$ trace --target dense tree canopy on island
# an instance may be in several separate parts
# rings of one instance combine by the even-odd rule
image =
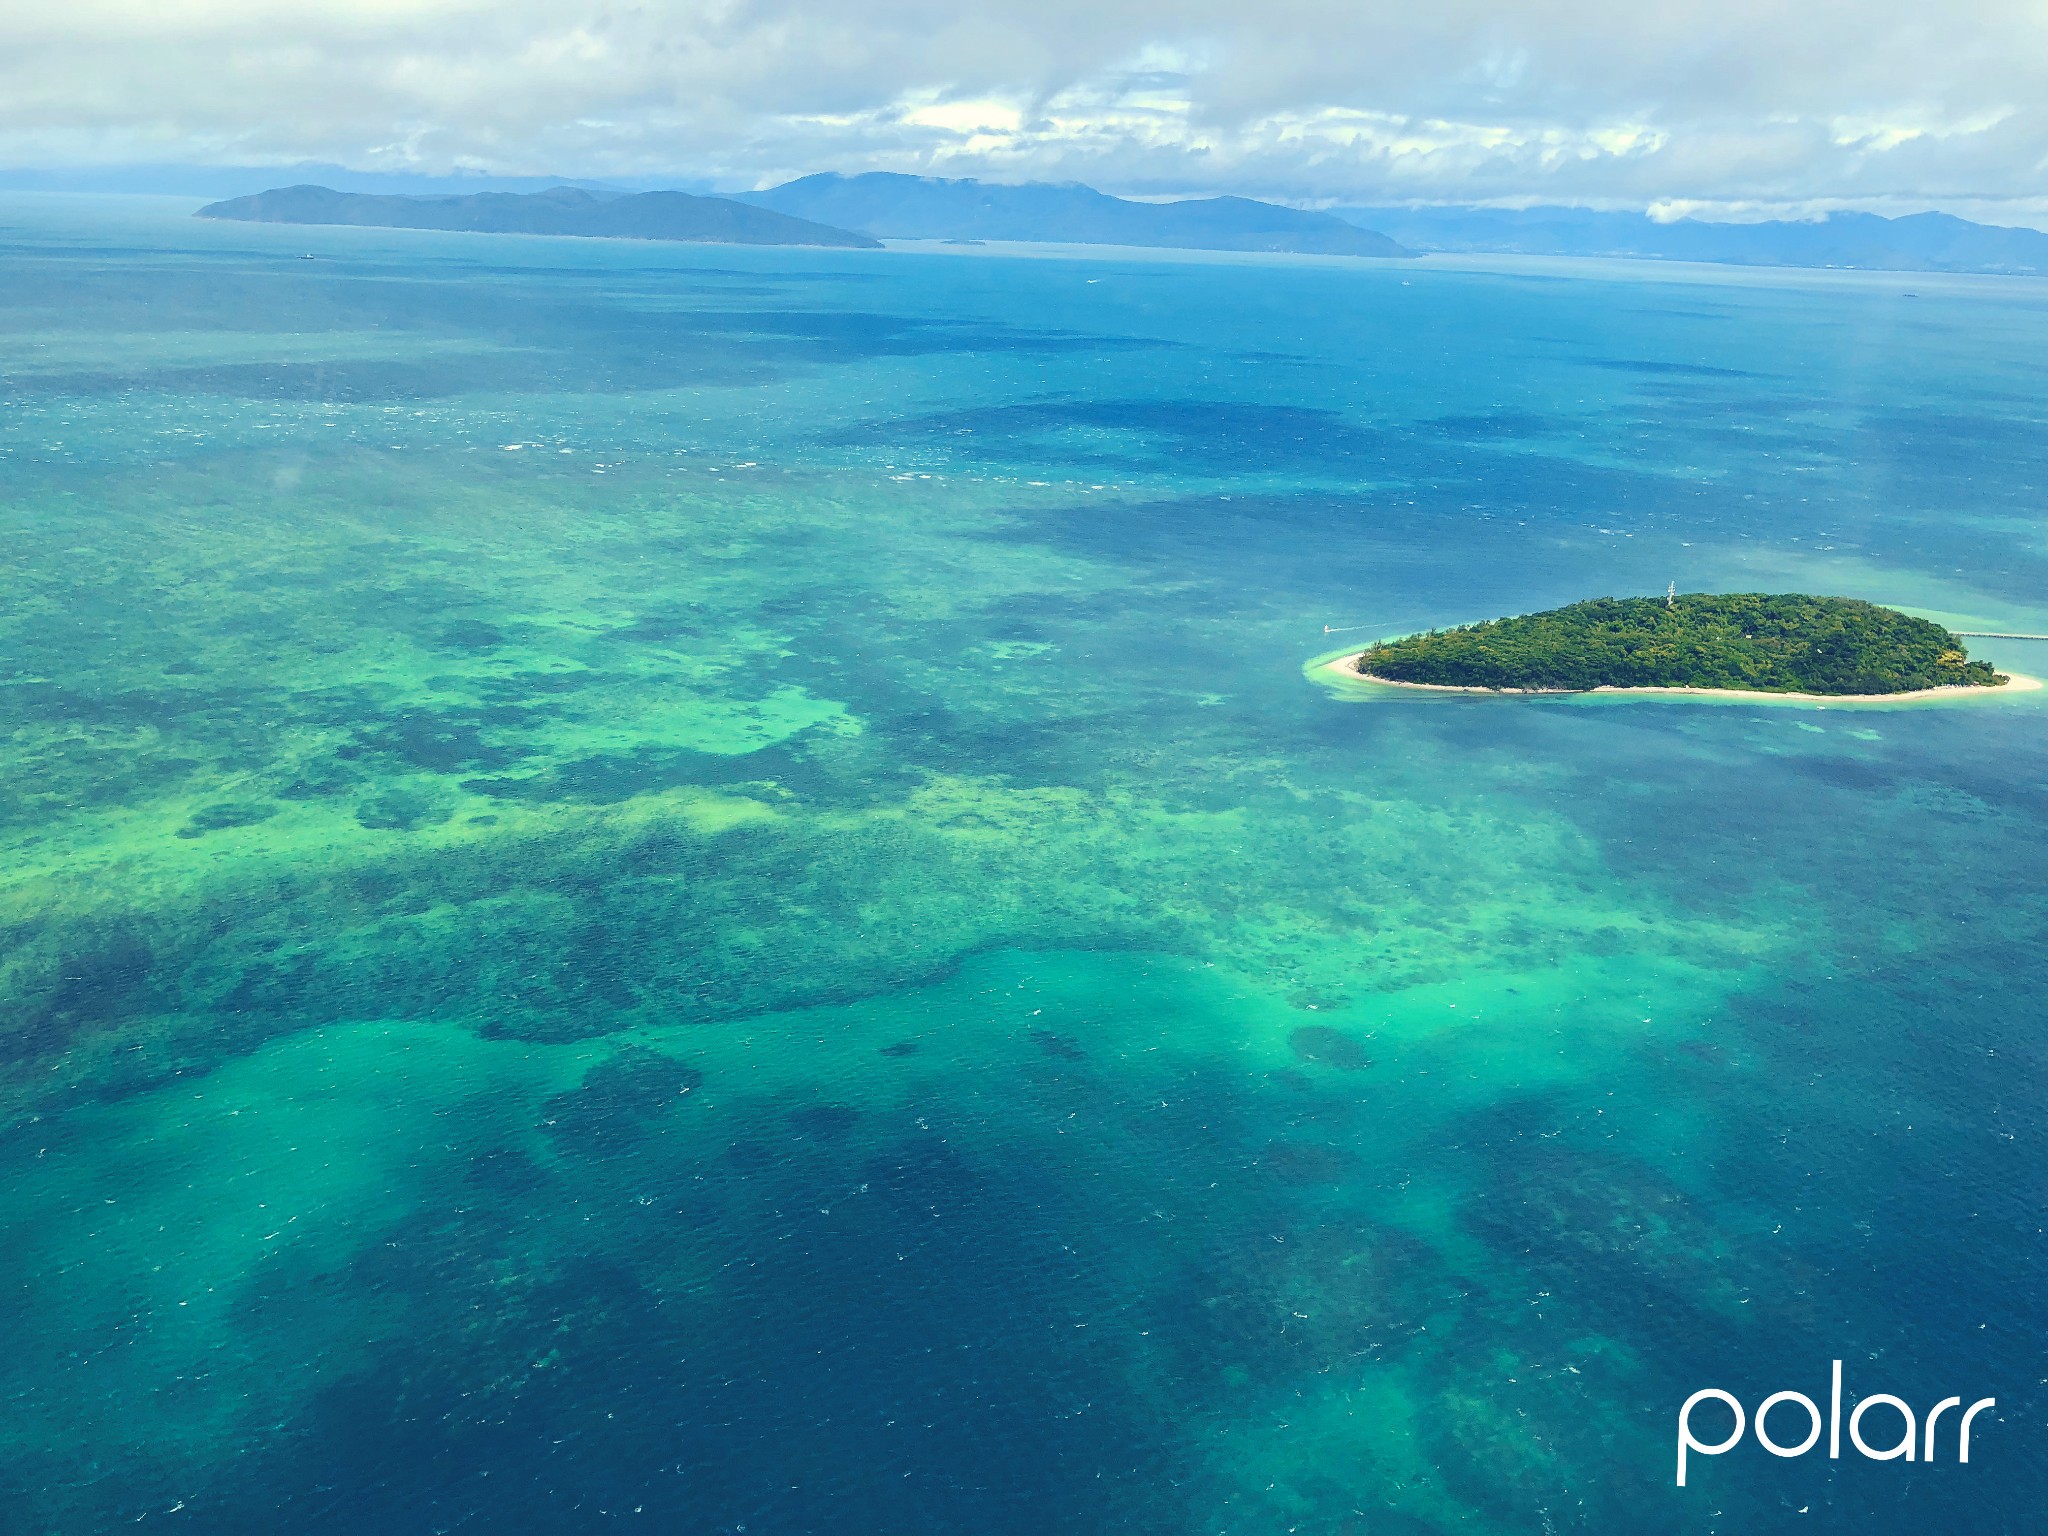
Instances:
[[[1983,661],[1970,661],[1961,639],[1938,624],[1864,601],[1793,594],[1742,594],[1588,600],[1554,610],[1431,632],[1374,645],[1357,659],[1359,672],[1393,681],[1516,690],[1588,690],[1600,687],[1675,687],[1846,695],[1900,693],[1945,686],[1996,686],[2009,681]]]

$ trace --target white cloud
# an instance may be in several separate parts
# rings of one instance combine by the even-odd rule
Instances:
[[[330,160],[367,167],[699,178],[746,186],[825,167],[1083,179],[1130,192],[1235,190],[1307,200],[1552,198],[1701,208],[1842,202],[1989,207],[2031,199],[2048,152],[2048,9],[2036,0],[1961,0],[1937,11],[1920,0],[1455,0],[1231,0],[294,0],[69,0],[62,6],[0,0],[0,164]]]
[[[1913,113],[1904,120],[1875,117],[1839,117],[1830,122],[1831,140],[1836,147],[1884,152],[1916,140],[1928,138],[1945,139],[1960,135],[1981,134],[1999,126],[2014,114],[2010,107],[1972,113],[1956,121],[1943,121],[1936,115]]]

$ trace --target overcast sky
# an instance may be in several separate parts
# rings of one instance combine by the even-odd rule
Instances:
[[[1780,211],[1843,204],[1893,211],[1930,206],[2038,223],[2048,203],[2048,0],[1039,0],[108,0],[0,0],[0,166],[336,162],[360,169],[684,179],[738,189],[816,170],[887,169],[1004,180],[1073,179],[1137,194],[1234,191],[1304,202],[1531,200]]]

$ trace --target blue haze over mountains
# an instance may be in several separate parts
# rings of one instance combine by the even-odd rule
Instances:
[[[2048,235],[2032,229],[1986,225],[1931,211],[1892,219],[1863,212],[1837,212],[1815,221],[1712,222],[1690,219],[1661,222],[1644,214],[1554,207],[1521,210],[1379,207],[1334,209],[1350,220],[1375,228],[1418,251],[1626,257],[1770,266],[1862,268],[1871,270],[2048,274]]]
[[[1717,222],[1558,206],[1511,209],[1450,206],[1342,206],[1318,213],[1235,196],[1149,203],[1117,198],[1081,184],[1005,184],[882,173],[846,176],[826,172],[759,191],[718,194],[722,198],[876,238],[1116,244],[1141,247],[1395,256],[1438,252],[1617,257],[1767,266],[1856,268],[1872,270],[2048,275],[2048,235],[2033,229],[1982,224],[1934,211],[1890,218],[1864,212],[1840,212],[1812,221]],[[496,193],[537,194],[569,185],[595,193],[680,189],[701,195],[713,189],[701,180],[619,183],[539,177],[427,176],[347,171],[339,166],[291,167],[293,178],[352,193],[426,197]],[[90,173],[0,172],[0,182],[20,190],[156,192],[214,197],[252,190],[280,174],[276,168],[136,167]]]
[[[1013,186],[882,173],[857,176],[815,175],[737,198],[800,217],[885,238],[1007,240],[1385,255],[1439,251],[1635,257],[1743,264],[1943,272],[2048,273],[2048,235],[2031,229],[1989,226],[1934,212],[1893,219],[1866,213],[1836,213],[1822,220],[1715,223],[1686,219],[1660,223],[1646,215],[1547,206],[1524,210],[1376,207],[1338,208],[1323,216],[1236,197],[1151,205],[1113,198],[1081,184],[1032,183]],[[1355,246],[1328,226],[1342,221],[1379,236],[1377,243]]]
[[[1106,244],[1159,248],[1266,251],[1381,257],[1413,255],[1399,243],[1359,222],[1234,196],[1147,203],[1113,197],[1081,184],[1030,183],[1010,185],[885,173],[844,176],[826,172],[739,197],[778,212],[882,237]]]

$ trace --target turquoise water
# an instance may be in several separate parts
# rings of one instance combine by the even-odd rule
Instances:
[[[1938,707],[1418,698],[1322,685],[1303,666],[1344,641],[1608,593],[1795,588],[1895,602],[1966,628],[2048,632],[2047,287],[2030,282],[1563,263],[1390,264],[979,251],[791,252],[196,224],[184,203],[16,198],[0,205],[0,512],[6,534],[0,987],[7,997],[0,1276],[13,1324],[0,1372],[10,1530],[1332,1533],[2035,1529],[2048,1488],[2040,1460],[2048,694]],[[1835,1357],[1856,1393],[1995,1398],[1967,1466],[1769,1458],[1751,1441],[1672,1486],[1676,1406],[1697,1387],[1824,1396]],[[1987,640],[1975,653],[2043,673],[2048,646]]]

